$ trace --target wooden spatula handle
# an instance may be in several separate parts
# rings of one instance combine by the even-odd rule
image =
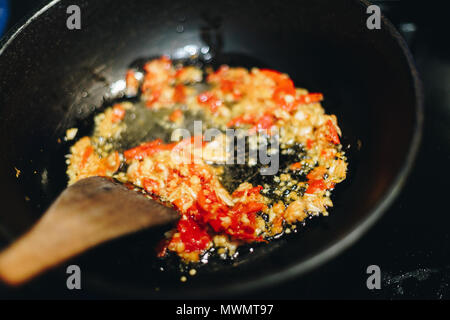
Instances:
[[[47,269],[56,265],[102,242],[148,227],[174,222],[178,217],[177,212],[160,204],[105,178],[95,177],[82,180],[65,190],[35,226],[25,235],[0,254],[0,278],[9,284],[14,285],[21,284]]]

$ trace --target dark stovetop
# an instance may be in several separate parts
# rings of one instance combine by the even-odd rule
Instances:
[[[426,100],[425,126],[422,147],[414,168],[404,189],[394,204],[377,224],[356,244],[337,258],[312,272],[305,277],[267,289],[242,298],[314,299],[331,298],[337,299],[354,298],[370,299],[375,298],[397,299],[402,298],[450,299],[450,216],[445,201],[447,195],[446,183],[450,178],[450,172],[445,169],[450,162],[450,49],[448,39],[445,10],[439,1],[372,1],[382,6],[383,13],[389,17],[404,34],[410,45],[424,84]],[[382,273],[382,290],[369,291],[366,285],[367,276],[366,269],[370,265],[379,265]],[[13,0],[11,4],[10,26],[34,6],[35,1],[23,0]],[[12,296],[23,297],[35,296],[26,292],[15,292]],[[46,297],[42,289],[40,297]]]

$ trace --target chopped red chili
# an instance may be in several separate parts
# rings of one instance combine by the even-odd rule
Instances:
[[[174,102],[181,103],[185,102],[186,96],[185,90],[185,86],[183,84],[179,84],[175,86],[174,97],[173,95]]]
[[[328,130],[327,139],[334,144],[340,144],[340,139],[337,131],[336,128],[331,120],[328,120],[326,123]]]
[[[321,180],[309,180],[308,183],[308,187],[306,191],[307,194],[312,194],[316,192],[317,191],[326,190],[327,188],[327,186],[323,179],[319,179]]]
[[[213,94],[210,92],[204,92],[197,97],[198,102],[201,104],[207,105],[211,111],[212,113],[216,112],[219,107],[222,106],[222,101]]]
[[[164,144],[162,140],[158,139],[151,142],[145,143],[137,147],[128,150],[124,152],[124,155],[127,160],[137,159],[138,160],[142,160],[145,156],[150,156],[157,152],[167,150],[172,150],[176,145],[176,143],[170,144]]]
[[[125,117],[126,111],[121,104],[116,104],[113,108],[113,115],[112,113],[111,121],[114,123],[121,121]]]

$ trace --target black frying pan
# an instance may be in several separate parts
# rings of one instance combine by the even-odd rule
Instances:
[[[5,37],[0,50],[0,182],[2,209],[0,213],[0,232],[11,240],[28,229],[66,185],[64,156],[69,146],[56,140],[63,137],[66,129],[77,125],[85,134],[93,114],[114,97],[110,86],[124,77],[125,70],[135,59],[168,54],[175,58],[184,58],[190,51],[209,47],[213,65],[225,63],[235,66],[266,67],[289,73],[297,85],[326,94],[324,105],[328,113],[337,114],[344,135],[343,141],[349,148],[350,173],[346,182],[338,186],[334,197],[335,207],[328,218],[313,219],[299,232],[270,243],[257,246],[253,253],[244,247],[239,257],[231,262],[214,261],[198,269],[198,275],[181,284],[179,266],[176,262],[167,264],[156,259],[152,245],[161,235],[154,231],[147,231],[111,242],[89,252],[71,262],[82,266],[85,290],[101,290],[123,296],[157,297],[178,296],[210,296],[214,294],[230,294],[269,285],[305,273],[337,255],[354,242],[376,221],[398,193],[408,173],[419,145],[422,121],[422,100],[419,82],[409,51],[399,34],[387,20],[383,19],[381,30],[367,30],[366,2],[346,0],[281,2],[277,1],[178,1],[55,0],[34,14],[32,18]],[[82,29],[74,31],[66,29],[67,7],[73,4],[81,6]],[[59,268],[44,279],[65,285],[64,268]],[[14,168],[22,170],[19,179]]]

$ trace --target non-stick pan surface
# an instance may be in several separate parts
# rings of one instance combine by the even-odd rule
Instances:
[[[0,214],[0,232],[11,240],[27,230],[66,185],[64,156],[69,148],[67,143],[58,143],[68,128],[76,126],[88,134],[88,122],[114,94],[114,89],[130,64],[137,59],[167,54],[174,58],[182,58],[196,52],[210,55],[213,63],[273,68],[290,74],[297,85],[326,95],[324,106],[328,113],[336,114],[344,134],[343,143],[349,146],[350,173],[346,182],[338,186],[334,197],[335,207],[328,218],[312,220],[296,234],[292,234],[270,243],[256,246],[253,251],[243,247],[238,258],[230,262],[214,261],[198,268],[198,274],[182,284],[178,264],[159,262],[152,247],[161,234],[153,230],[122,238],[94,249],[69,263],[81,266],[86,290],[114,293],[119,296],[150,297],[185,296],[191,297],[230,294],[267,285],[302,274],[335,256],[355,241],[373,224],[395,197],[404,182],[418,148],[421,133],[422,113],[420,85],[406,45],[390,23],[384,19],[381,30],[369,30],[366,26],[366,3],[359,1],[236,1],[164,1],[63,0],[53,1],[5,38],[0,50],[0,191],[2,202]],[[67,8],[74,3],[81,8],[81,30],[69,30],[66,26]],[[52,281],[64,282],[64,267],[54,271]],[[21,172],[17,178],[15,167]]]

